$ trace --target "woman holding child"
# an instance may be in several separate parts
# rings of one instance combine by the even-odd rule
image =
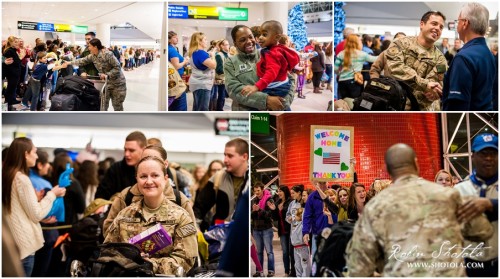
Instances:
[[[248,85],[255,85],[258,80],[256,65],[260,58],[260,52],[255,48],[256,41],[249,27],[242,25],[237,25],[231,30],[231,35],[238,53],[233,56],[228,57],[224,65],[225,79],[225,84],[232,102],[232,111],[263,110],[283,110],[291,105],[294,95],[295,88],[290,87],[288,94],[284,97],[269,95],[260,91],[247,95],[241,94],[243,88]],[[296,79],[291,75],[287,75],[293,85]]]

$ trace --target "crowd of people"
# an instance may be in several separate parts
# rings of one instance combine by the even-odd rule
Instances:
[[[439,11],[426,12],[420,19],[420,33],[416,36],[407,36],[400,31],[393,38],[376,35],[372,37],[366,33],[360,36],[351,28],[345,28],[343,34],[345,39],[335,47],[335,72],[338,78],[338,93],[336,105],[337,110],[354,110],[353,100],[360,97],[371,80],[382,76],[392,78],[406,85],[406,95],[414,95],[418,105],[410,106],[410,96],[404,110],[445,111],[498,111],[498,46],[495,40],[490,40],[490,44],[485,36],[488,31],[489,12],[486,7],[478,3],[466,3],[460,10],[456,27],[457,38],[444,38],[439,42],[447,18]],[[447,42],[454,39],[453,48]]]
[[[283,29],[279,21],[265,21],[261,26],[248,27],[243,25],[234,26],[231,32],[233,47],[227,39],[213,40],[209,43],[206,35],[202,32],[196,32],[191,35],[189,47],[184,46],[181,52],[177,47],[179,40],[177,33],[170,31],[168,35],[168,57],[169,61],[188,85],[182,94],[169,95],[169,111],[188,111],[187,98],[187,93],[192,92],[193,96],[193,111],[223,111],[226,98],[232,98],[231,109],[235,111],[280,110],[289,110],[297,92],[297,98],[305,99],[304,86],[306,80],[313,82],[313,93],[321,94],[325,90],[332,90],[332,82],[333,47],[331,42],[322,44],[313,39],[302,49],[297,49],[289,37],[283,33]]]
[[[48,103],[55,91],[58,78],[76,75],[108,80],[106,91],[106,105],[103,109],[107,110],[111,99],[114,111],[122,111],[126,93],[126,82],[123,71],[129,71],[152,62],[155,57],[155,51],[130,47],[126,49],[118,46],[104,47],[93,31],[85,34],[85,35],[86,46],[70,45],[60,39],[43,41],[39,38],[35,39],[34,46],[24,43],[24,39],[13,36],[9,36],[2,44],[2,79],[6,79],[7,87],[2,91],[7,105],[7,110],[21,110],[42,111],[48,109]]]
[[[16,138],[2,153],[3,164],[2,179],[2,201],[4,217],[3,227],[12,233],[3,235],[5,241],[15,243],[11,249],[4,250],[4,259],[10,258],[15,267],[21,266],[22,273],[9,273],[16,276],[67,276],[71,274],[90,275],[92,262],[99,253],[98,243],[90,241],[80,242],[77,227],[91,232],[92,219],[100,228],[92,233],[99,236],[99,243],[128,243],[129,239],[160,223],[172,239],[172,244],[151,255],[143,253],[144,260],[152,264],[151,272],[160,275],[186,276],[194,268],[210,259],[211,263],[219,261],[219,271],[226,276],[248,276],[248,262],[233,263],[234,258],[228,257],[222,262],[223,253],[208,252],[202,253],[203,241],[199,243],[200,235],[216,224],[231,222],[237,211],[240,197],[245,196],[248,180],[248,143],[239,137],[226,142],[223,161],[214,159],[207,168],[199,165],[191,173],[176,163],[170,163],[167,159],[167,153],[159,139],[146,137],[141,131],[134,131],[125,138],[123,160],[116,161],[110,157],[98,162],[99,154],[89,145],[72,160],[67,150],[60,148],[54,150],[54,160],[49,163],[49,154],[41,149],[37,149],[29,138]],[[249,247],[238,242],[237,235],[221,241],[236,241],[232,245],[244,252]],[[233,227],[248,231],[248,220],[234,221]],[[72,270],[81,264],[85,267],[78,271]],[[248,199],[241,198],[243,205],[248,204]],[[248,212],[246,206],[238,211]],[[9,274],[4,267],[3,276]]]
[[[323,181],[313,181],[315,191],[305,191],[304,185],[280,186],[276,193],[259,181],[254,183],[251,205],[251,219],[252,259],[256,268],[253,277],[273,277],[277,272],[272,242],[276,228],[280,240],[284,270],[280,270],[280,276],[288,277],[335,276],[425,276],[477,276],[498,277],[498,181],[498,136],[491,134],[478,134],[472,142],[472,154],[473,172],[463,180],[444,170],[438,170],[433,183],[420,177],[416,154],[409,145],[397,144],[390,147],[385,154],[385,161],[390,179],[375,179],[368,188],[357,182],[359,174],[354,171],[354,183],[349,187],[334,184],[329,186]],[[463,257],[444,256],[444,249],[450,253],[467,252]],[[340,233],[334,241],[344,244],[334,245],[328,242],[335,233]],[[267,257],[267,274],[264,273],[264,250]],[[410,263],[426,263],[428,267],[420,268]],[[482,251],[470,253],[473,246]],[[395,221],[399,226],[390,226]],[[337,250],[326,250],[333,246]],[[433,257],[443,251],[439,256]]]

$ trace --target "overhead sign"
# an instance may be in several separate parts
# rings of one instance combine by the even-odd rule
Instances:
[[[168,18],[174,18],[187,19],[188,17],[188,6],[176,5],[168,5]]]
[[[188,9],[188,16],[189,18],[198,19],[219,19],[218,7],[197,6],[189,6]]]
[[[249,123],[248,119],[230,118],[216,118],[215,123],[215,129],[216,135],[235,136],[233,137],[241,136],[248,137],[249,133]]]
[[[242,21],[248,21],[248,9],[246,8],[226,8],[222,7],[220,8],[219,9],[219,20]]]
[[[320,126],[312,125],[310,133],[311,144],[310,145],[310,180],[315,179],[326,182],[330,181],[341,182],[353,182],[354,178],[353,170],[351,169],[350,160],[353,156],[354,136],[354,127],[336,126]]]
[[[209,6],[194,6],[172,5],[168,5],[168,18],[179,19],[213,19],[218,20],[241,21],[248,21],[248,8],[232,8]]]
[[[252,133],[265,135],[269,135],[270,133],[270,122],[269,113],[252,113],[251,116],[251,129]]]
[[[18,21],[17,27],[21,30],[31,30],[35,31],[54,32],[68,32],[84,34],[88,32],[88,26],[83,26],[64,24],[43,23],[37,22],[22,21]]]

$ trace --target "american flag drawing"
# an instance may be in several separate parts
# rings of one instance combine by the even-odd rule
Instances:
[[[340,164],[340,153],[323,153],[323,164]]]

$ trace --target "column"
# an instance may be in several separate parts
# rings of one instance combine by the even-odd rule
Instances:
[[[100,40],[103,46],[108,47],[110,47],[110,24],[103,23],[101,24],[97,24],[96,29],[96,38]]]
[[[287,33],[288,23],[288,2],[272,2],[270,3],[265,3],[264,14],[264,21],[273,20],[279,21],[281,24],[283,29],[283,33],[286,34]]]

